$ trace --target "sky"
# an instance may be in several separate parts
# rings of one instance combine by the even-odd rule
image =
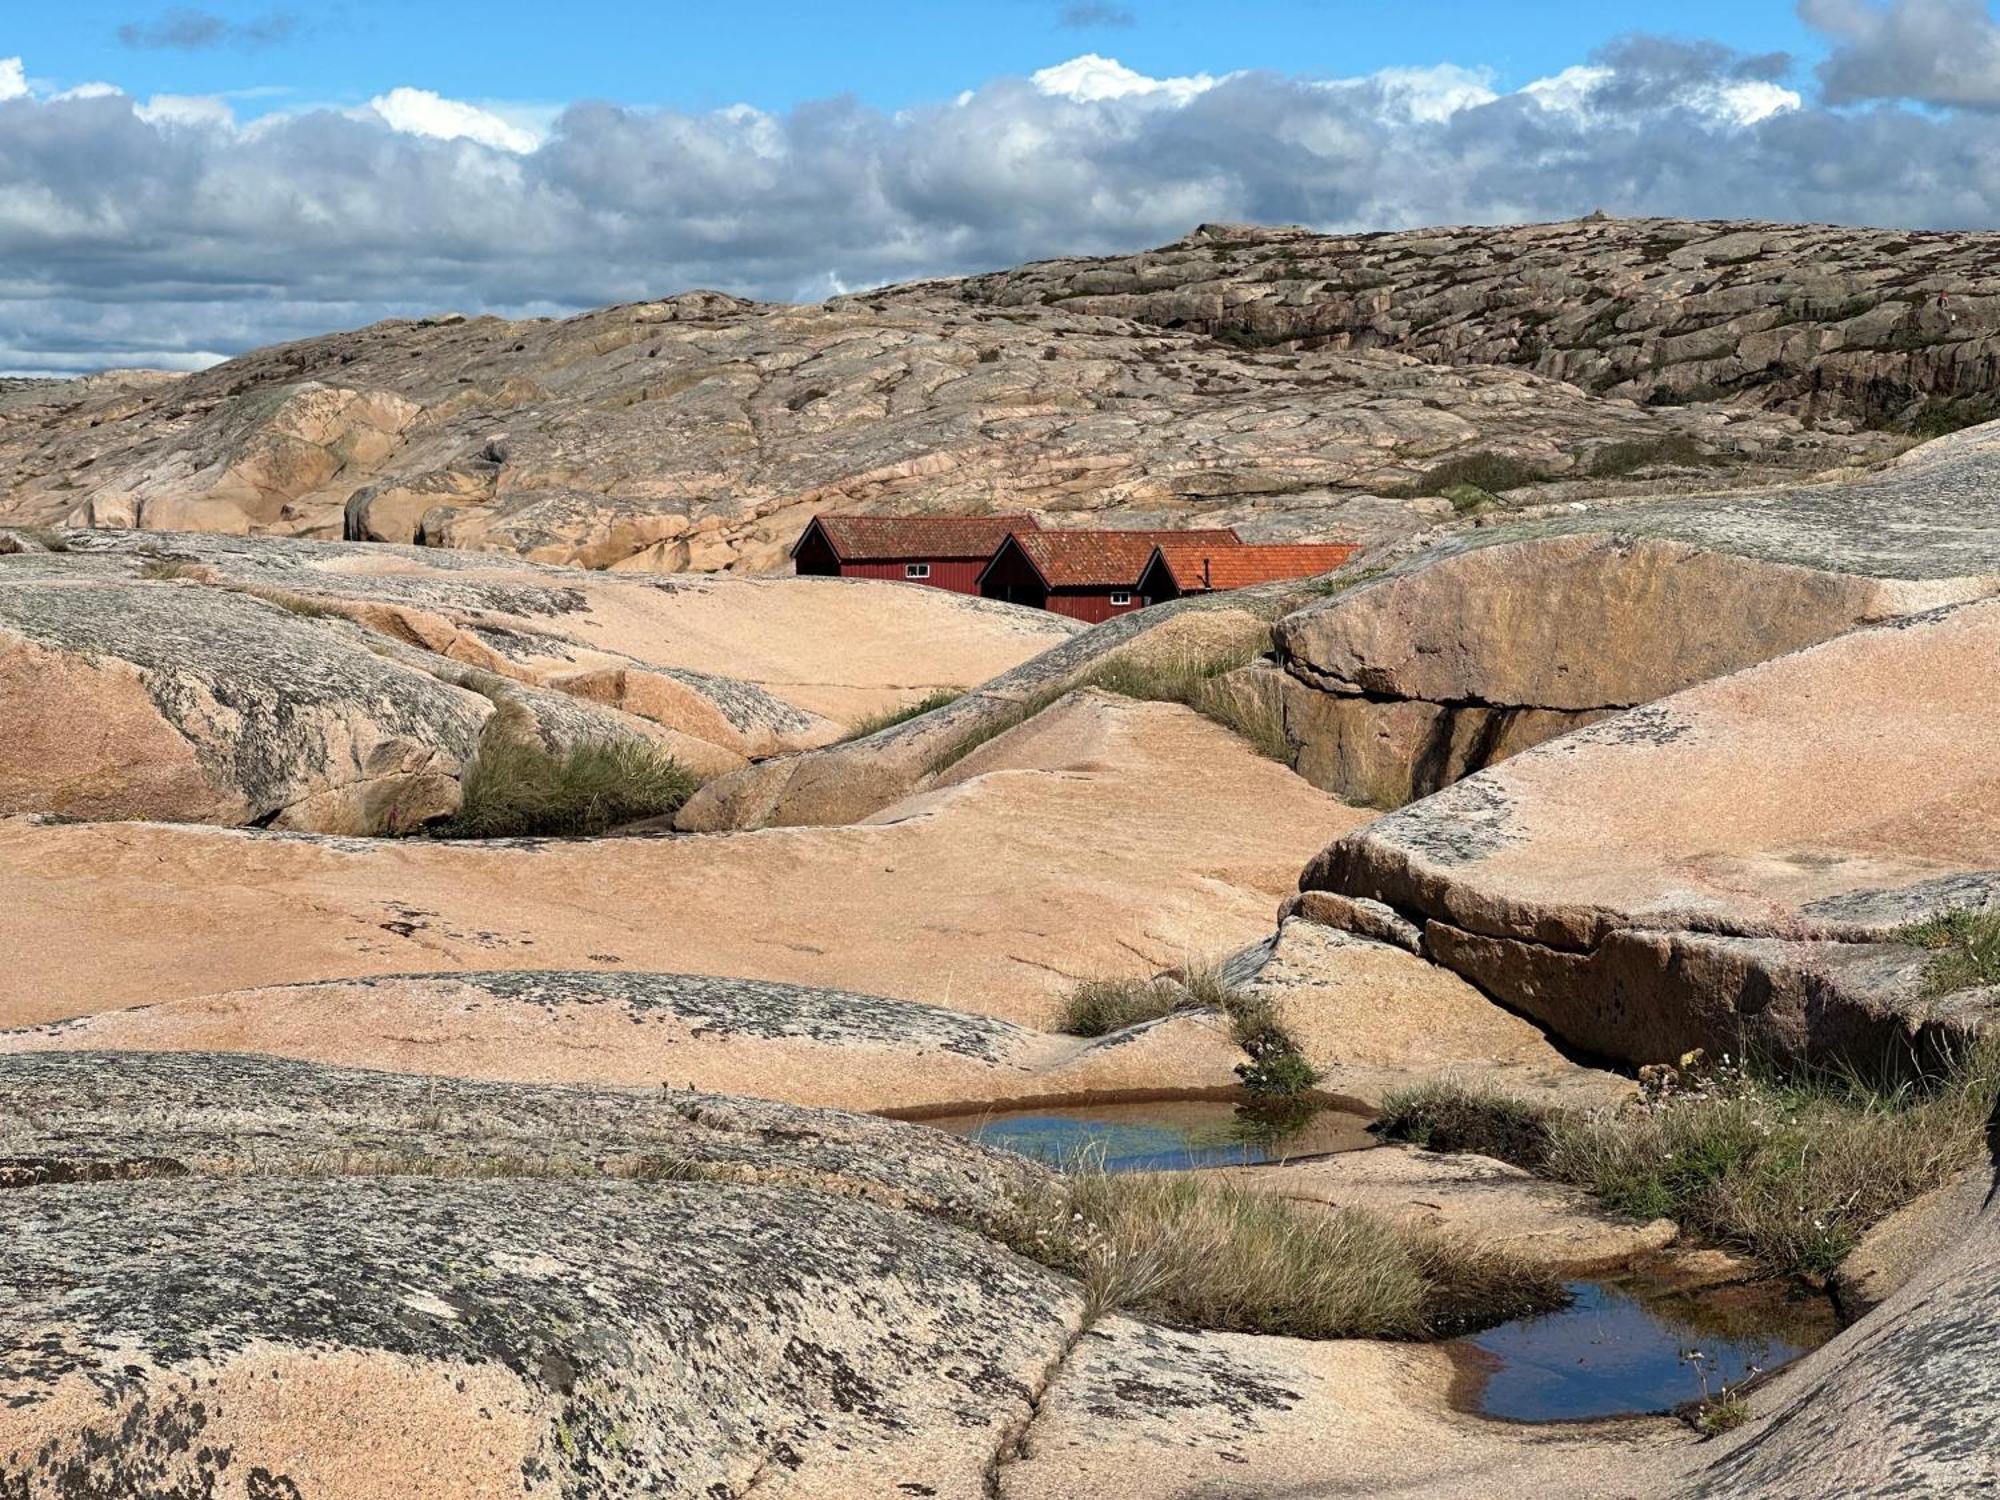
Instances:
[[[812,300],[891,281],[1162,244],[1209,220],[1253,220],[1349,230],[1570,218],[1600,207],[1616,214],[1767,218],[1930,227],[1993,227],[2000,212],[2000,29],[1984,0],[1399,0],[999,0],[696,4],[680,0],[324,0],[0,1],[0,371],[71,374],[120,364],[197,369],[245,348],[390,317],[447,312],[553,315],[702,286],[773,299]]]

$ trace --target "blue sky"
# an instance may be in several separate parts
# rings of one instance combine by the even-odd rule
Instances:
[[[443,312],[554,315],[704,286],[764,300],[810,301],[905,279],[989,270],[1047,256],[1119,253],[1175,240],[1206,220],[1295,223],[1330,232],[1569,219],[1585,213],[1953,228],[2000,228],[2000,28],[1986,0],[1680,0],[1672,5],[1543,0],[980,0],[960,4],[535,0],[11,0],[0,6],[0,371],[71,373],[129,364],[195,369],[250,347],[391,317]]]
[[[1315,77],[1349,77],[1389,66],[1449,63],[1493,68],[1504,85],[1553,74],[1623,32],[1654,32],[1715,39],[1746,53],[1786,51],[1814,60],[1825,47],[1785,0],[1674,0],[1673,5],[1574,0],[1126,0],[1091,5],[1045,0],[967,0],[960,4],[759,0],[754,5],[626,0],[343,0],[277,4],[208,0],[182,8],[226,23],[215,44],[137,47],[120,40],[122,28],[169,32],[174,7],[137,0],[73,0],[63,5],[14,2],[0,48],[25,55],[34,72],[66,87],[106,79],[135,94],[282,91],[242,100],[239,114],[301,102],[356,103],[403,84],[458,97],[555,105],[584,98],[707,109],[744,101],[770,110],[848,92],[888,109],[945,97],[1000,76],[1024,75],[1088,51],[1113,56],[1141,73],[1164,76],[1263,69]],[[274,16],[290,40],[267,42]]]

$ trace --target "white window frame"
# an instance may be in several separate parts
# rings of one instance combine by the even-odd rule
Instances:
[[[931,565],[927,563],[906,563],[905,568],[905,581],[914,581],[929,580],[931,573]]]
[[[1132,596],[1130,592],[1112,592],[1109,597],[1109,602],[1112,607],[1126,607],[1132,604]]]

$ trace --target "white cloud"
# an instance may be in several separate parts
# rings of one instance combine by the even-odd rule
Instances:
[[[1500,97],[1492,87],[1495,76],[1491,68],[1467,68],[1449,63],[1426,67],[1388,67],[1364,78],[1346,81],[1351,84],[1372,84],[1380,89],[1389,112],[1417,123],[1441,123],[1463,110],[1492,103]]]
[[[445,98],[432,91],[400,86],[370,101],[369,108],[393,129],[402,133],[444,140],[464,139],[517,154],[532,153],[541,142],[535,132],[510,122],[493,111],[461,101]]]
[[[1804,102],[1801,95],[1795,91],[1765,80],[1744,80],[1718,84],[1706,89],[1697,89],[1690,94],[1690,102],[1695,107],[1739,125],[1751,125],[1776,115],[1801,108]]]
[[[52,96],[55,100],[77,100],[110,97],[122,97],[123,91],[116,86],[103,82],[89,82],[60,92]]]
[[[1125,66],[1116,60],[1089,53],[1032,74],[1031,83],[1044,94],[1086,104],[1137,98],[1153,99],[1181,106],[1215,86],[1217,79],[1207,74],[1161,79],[1151,78]]]
[[[1594,93],[1614,76],[1614,69],[1600,66],[1578,65],[1564,69],[1558,74],[1530,82],[1519,92],[1547,110],[1578,117],[1588,112]]]
[[[26,78],[23,59],[19,56],[0,58],[0,101],[4,101],[26,97],[30,92]]]
[[[132,110],[142,120],[150,124],[159,125],[234,130],[236,122],[233,110],[226,100],[215,96],[162,95],[153,96],[144,103],[135,103]]]

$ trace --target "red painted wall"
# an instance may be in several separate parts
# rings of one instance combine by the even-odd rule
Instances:
[[[1110,597],[1112,590],[1087,591],[1079,590],[1073,591],[1057,590],[1050,593],[1046,605],[1047,610],[1089,623],[1099,623],[1131,612],[1143,606],[1143,598],[1134,590],[1119,590],[1129,594],[1131,602],[1122,606],[1112,605]]]
[[[840,576],[900,581],[943,588],[953,592],[971,595],[978,595],[977,577],[985,565],[985,559],[968,560],[914,558],[889,562],[842,563]],[[931,572],[927,579],[906,579],[905,571],[906,562],[929,563]]]

